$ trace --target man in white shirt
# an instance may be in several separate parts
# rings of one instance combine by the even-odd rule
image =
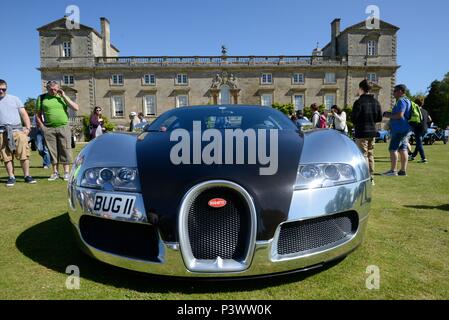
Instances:
[[[7,89],[7,85],[6,81],[0,79],[0,156],[5,165],[8,176],[6,186],[11,187],[15,185],[16,179],[14,173],[14,165],[13,160],[15,156],[17,160],[20,160],[24,175],[25,182],[29,184],[33,184],[37,182],[30,176],[29,169],[29,163],[30,149],[28,143],[28,137],[31,127],[30,119],[22,103],[18,97],[6,93]],[[22,120],[25,126],[22,126]]]

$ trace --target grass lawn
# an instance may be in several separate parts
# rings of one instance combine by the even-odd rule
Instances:
[[[330,267],[311,272],[266,279],[212,283],[194,280],[174,280],[122,270],[93,260],[81,253],[77,248],[67,214],[66,184],[63,180],[55,182],[46,181],[51,171],[40,168],[41,160],[35,151],[32,157],[32,174],[39,182],[35,185],[24,185],[21,170],[16,168],[18,182],[14,188],[5,188],[6,177],[4,168],[0,169],[0,224],[2,228],[0,246],[0,299],[224,299],[436,299],[449,299],[449,146],[438,142],[432,146],[425,146],[429,164],[410,163],[407,177],[376,177],[372,207],[367,233],[363,244],[345,259]],[[65,289],[66,269],[68,265],[78,265],[81,275],[81,287],[78,291]],[[366,268],[374,264],[380,268],[380,290],[367,290],[365,283],[367,277]],[[376,146],[376,172],[383,172],[389,168],[387,145],[379,142]]]

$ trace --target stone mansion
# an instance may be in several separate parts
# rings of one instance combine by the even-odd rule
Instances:
[[[223,46],[221,56],[143,56],[125,57],[119,56],[119,50],[110,42],[110,22],[105,18],[101,18],[101,33],[90,27],[81,24],[77,29],[66,28],[66,17],[38,28],[40,43],[40,68],[43,92],[47,81],[52,80],[60,81],[62,88],[81,106],[78,115],[90,114],[95,106],[102,106],[103,114],[119,124],[127,123],[130,111],[142,112],[150,119],[172,108],[189,105],[232,104],[270,105],[274,103],[292,103],[297,110],[314,103],[323,104],[328,108],[335,104],[340,106],[351,105],[357,99],[358,83],[366,78],[373,83],[373,92],[379,100],[384,110],[389,109],[393,102],[392,92],[396,81],[397,61],[397,33],[399,28],[380,20],[378,29],[368,29],[364,21],[340,31],[340,19],[335,19],[331,24],[331,40],[323,49],[316,48],[310,56],[231,56]]]

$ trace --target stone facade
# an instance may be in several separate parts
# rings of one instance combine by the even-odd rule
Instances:
[[[110,43],[110,28],[108,19],[101,18],[101,34],[89,27],[82,25],[77,29],[67,29],[65,17],[39,28],[42,90],[48,80],[59,80],[67,93],[75,99],[81,108],[78,115],[89,114],[95,106],[102,106],[104,114],[120,125],[128,122],[127,115],[132,111],[143,112],[151,119],[170,109],[184,104],[193,105],[218,104],[224,103],[241,104],[293,103],[298,109],[313,103],[324,104],[328,107],[333,103],[341,106],[350,105],[357,99],[358,83],[366,78],[373,80],[374,91],[384,110],[389,109],[393,102],[392,91],[398,66],[396,60],[397,27],[380,20],[380,29],[369,30],[363,21],[340,32],[340,19],[335,19],[331,24],[331,41],[322,49],[315,49],[311,56],[229,56],[224,47],[221,56],[163,57],[119,57],[119,51]]]

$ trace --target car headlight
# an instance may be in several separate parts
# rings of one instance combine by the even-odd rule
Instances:
[[[350,165],[346,164],[336,164],[332,163],[330,164],[315,164],[299,165],[296,182],[294,186],[295,190],[320,188],[352,183],[356,181],[356,176],[354,168]]]
[[[104,168],[92,168],[88,169],[84,172],[83,177],[81,181],[81,186],[83,187],[99,189],[111,189],[119,191],[134,191],[132,192],[140,191],[140,183],[137,168],[129,168],[125,167],[119,168],[111,168],[108,167]]]

